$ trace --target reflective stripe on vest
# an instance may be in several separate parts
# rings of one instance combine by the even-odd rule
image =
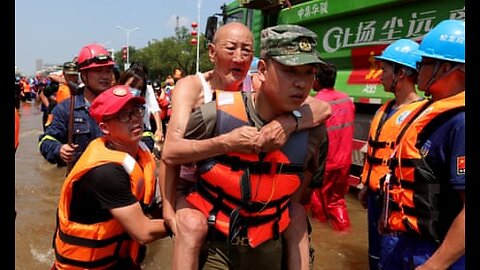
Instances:
[[[354,131],[355,107],[350,97],[344,93],[330,88],[326,88],[317,93],[316,98],[320,100],[326,101],[331,105],[332,115],[326,120],[326,124],[328,136],[328,150],[326,164],[326,170],[328,171],[346,167],[351,165],[352,161],[352,155]]]

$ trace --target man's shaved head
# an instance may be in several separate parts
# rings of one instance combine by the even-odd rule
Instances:
[[[245,78],[248,72],[253,56],[254,47],[253,46],[253,36],[248,27],[238,22],[230,22],[219,28],[209,46],[209,56],[210,60],[214,65],[214,72],[216,79],[212,80],[216,87],[222,87],[223,90],[227,90],[238,91],[239,87]]]
[[[241,23],[237,22],[231,22],[224,25],[218,29],[213,38],[212,43],[216,44],[219,41],[231,36],[239,34],[244,34],[248,35],[249,39],[253,44],[253,36],[251,32],[248,27]]]

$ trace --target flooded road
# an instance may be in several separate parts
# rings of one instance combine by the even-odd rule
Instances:
[[[38,150],[38,136],[42,133],[41,122],[42,114],[35,103],[24,103],[20,111],[21,118],[20,143],[15,159],[15,205],[17,213],[15,224],[15,269],[23,270],[42,269],[50,269],[53,262],[54,255],[51,247],[53,234],[55,227],[55,211],[66,168],[58,168],[44,160]],[[315,249],[315,270],[363,270],[368,269],[367,248],[367,228],[366,211],[361,206],[356,198],[356,190],[351,190],[347,197],[347,202],[352,228],[348,233],[338,233],[333,231],[328,223],[320,223],[312,220],[313,230],[313,245]],[[160,269],[171,269],[172,240],[168,238],[157,241],[149,246],[143,269],[149,270]]]

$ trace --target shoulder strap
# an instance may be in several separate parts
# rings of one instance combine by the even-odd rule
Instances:
[[[378,140],[380,135],[380,132],[387,118],[387,112],[392,108],[395,103],[394,100],[390,100],[387,104],[385,109],[381,112],[382,114],[376,129],[375,132],[375,136],[373,139],[369,134],[368,138],[368,142],[371,146],[373,142],[375,144]],[[370,178],[372,170],[372,168],[371,164],[370,165],[367,174],[365,185],[369,187]],[[366,159],[369,159],[369,162],[371,163],[371,159],[368,158],[370,157],[374,157],[376,152],[379,149],[375,146],[372,151],[372,155],[370,156],[369,156],[367,152]]]
[[[462,107],[457,107],[450,110],[444,112],[438,115],[427,124],[422,130],[419,134],[417,140],[417,147],[425,142],[438,127],[459,113],[465,111],[465,106],[460,106]]]
[[[422,107],[416,111],[416,112],[403,127],[398,136],[397,135],[396,144],[397,146],[403,137],[406,131],[418,116],[432,103],[433,103],[433,100],[429,100],[429,101],[422,105]]]
[[[378,141],[379,136],[384,124],[385,123],[387,119],[388,113],[391,109],[395,103],[395,101],[394,100],[390,100],[387,105],[385,109],[382,113],[382,115],[376,130],[375,132],[375,136],[374,141]]]
[[[212,101],[212,92],[210,87],[206,81],[202,73],[198,71],[197,76],[200,80],[202,85],[202,87],[204,94],[204,103],[208,103],[208,102]]]

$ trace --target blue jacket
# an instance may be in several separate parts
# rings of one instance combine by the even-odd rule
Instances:
[[[60,157],[60,151],[61,145],[66,144],[68,139],[68,126],[70,99],[67,99],[60,103],[52,110],[53,120],[46,128],[44,134],[40,135],[39,140],[39,149],[44,158],[51,163],[56,163],[59,165],[64,165],[65,163]],[[74,119],[74,124],[73,143],[80,145],[75,154],[74,161],[76,162],[81,154],[83,153],[90,141],[102,135],[102,134],[96,122],[90,116],[88,112],[88,106],[83,95],[84,94],[75,96]]]

